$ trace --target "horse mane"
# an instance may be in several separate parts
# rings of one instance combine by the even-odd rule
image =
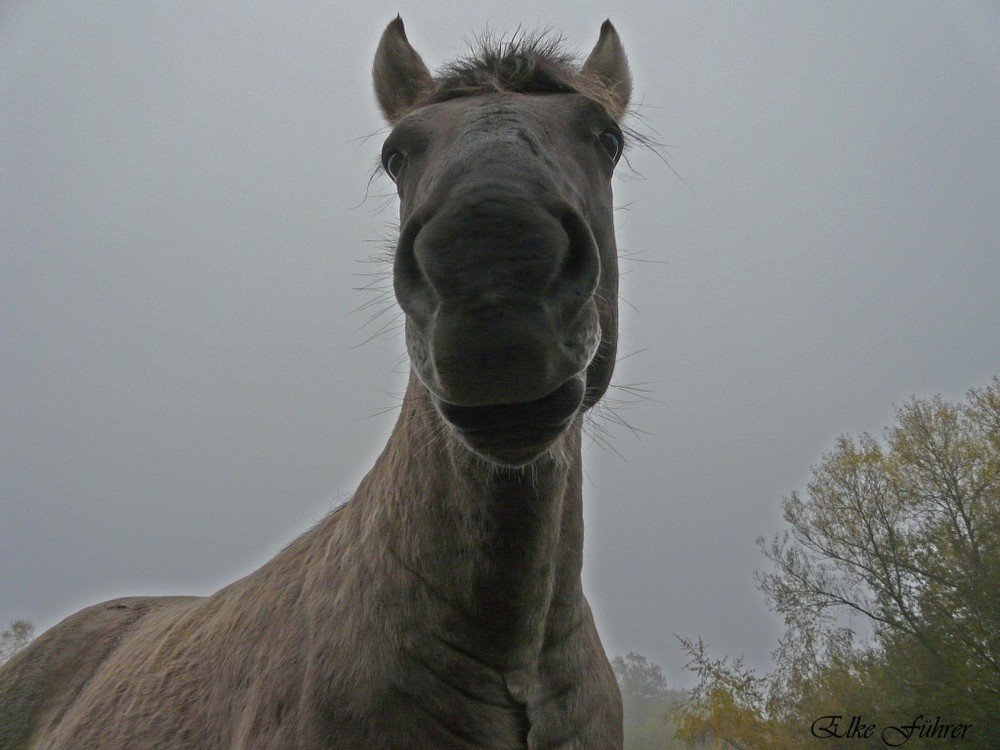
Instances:
[[[469,53],[446,64],[435,74],[433,87],[428,90],[417,106],[438,103],[454,99],[493,93],[522,93],[526,94],[577,93],[595,101],[610,111],[614,111],[614,97],[610,85],[600,77],[583,70],[577,58],[565,51],[561,37],[552,37],[543,32],[517,32],[510,38],[499,37],[487,32],[475,41]]]

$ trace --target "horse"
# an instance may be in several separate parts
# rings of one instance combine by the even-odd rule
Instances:
[[[622,121],[631,95],[631,76],[621,40],[609,20],[582,66],[543,34],[488,41],[433,75],[408,40],[398,15],[381,36],[373,66],[374,94],[391,130],[381,149],[381,168],[397,188],[401,221],[392,267],[394,293],[404,315],[410,375],[397,422],[382,453],[350,499],[256,571],[207,597],[128,597],[92,606],[66,618],[19,653],[0,671],[0,746],[6,750],[208,750],[486,748],[622,748],[622,700],[581,585],[583,539],[581,431],[584,414],[602,398],[616,361],[618,278],[611,181],[625,143]]]

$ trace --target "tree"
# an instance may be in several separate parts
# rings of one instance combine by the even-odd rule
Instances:
[[[952,404],[940,398],[913,400],[901,407],[881,442],[872,436],[842,437],[815,469],[805,497],[794,493],[784,501],[784,517],[790,529],[759,545],[774,567],[758,580],[773,609],[784,617],[787,629],[775,654],[775,672],[758,678],[739,664],[709,659],[701,643],[684,642],[701,682],[681,723],[682,731],[726,737],[739,747],[779,747],[769,735],[778,730],[797,747],[824,746],[804,731],[822,714],[865,715],[882,722],[909,721],[922,714],[971,725],[964,747],[999,747],[995,717],[1000,715],[1000,377],[986,388],[970,390],[966,403]],[[743,710],[759,723],[746,719],[734,730],[732,705]],[[864,642],[851,627],[859,622],[869,635]],[[906,746],[919,747],[919,737]]]
[[[7,629],[0,633],[0,664],[5,663],[34,638],[34,626],[26,619],[15,619]]]
[[[667,695],[667,684],[659,665],[648,662],[647,658],[630,651],[626,657],[616,656],[612,661],[612,666],[622,693],[626,724],[643,723],[652,708],[660,704]]]
[[[741,659],[711,659],[703,640],[679,639],[690,660],[687,667],[698,675],[699,683],[685,701],[674,706],[671,713],[677,724],[677,737],[684,742],[706,745],[711,748],[731,748],[735,750],[751,750],[755,748],[779,748],[768,741],[777,736],[774,722],[767,719],[765,705],[770,686],[767,678],[758,676],[744,666]]]
[[[673,723],[667,716],[668,708],[685,697],[683,691],[669,689],[659,665],[648,661],[646,657],[630,651],[626,657],[616,656],[611,662],[622,694],[624,715],[625,750],[666,750],[687,746],[675,740]]]

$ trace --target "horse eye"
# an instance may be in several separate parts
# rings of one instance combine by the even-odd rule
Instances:
[[[622,137],[619,131],[610,129],[602,132],[598,137],[600,143],[614,163],[617,163],[621,155],[623,148],[623,142]]]
[[[397,150],[395,150],[386,154],[383,158],[383,166],[385,171],[393,182],[396,182],[403,167],[405,157],[403,153]]]

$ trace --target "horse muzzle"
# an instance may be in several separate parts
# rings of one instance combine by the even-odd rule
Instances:
[[[583,402],[587,370],[601,342],[601,329],[594,295],[600,277],[600,261],[594,237],[578,212],[567,204],[546,205],[544,201],[477,196],[474,191],[428,216],[418,214],[404,225],[397,250],[393,279],[397,298],[406,315],[407,348],[416,374],[428,390],[439,413],[465,443],[490,458],[507,455],[517,462],[546,448],[568,428]]]

